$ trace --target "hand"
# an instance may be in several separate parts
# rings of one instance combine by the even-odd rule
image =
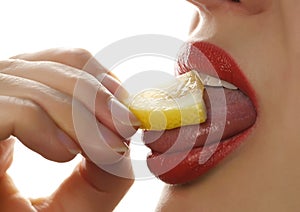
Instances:
[[[0,211],[112,211],[133,183],[133,176],[129,158],[121,155],[128,155],[127,139],[134,134],[139,123],[131,113],[117,99],[125,98],[126,92],[120,85],[118,81],[85,50],[77,49],[70,50],[62,49],[52,49],[36,53],[20,55],[5,61],[0,61],[0,197]],[[20,196],[11,179],[6,172],[12,161],[15,137],[25,145],[49,160],[62,162],[71,160],[79,151],[85,157],[72,173],[50,197],[36,200],[28,200]],[[107,170],[115,170],[122,171],[122,177],[107,172]],[[112,113],[110,106],[114,109]],[[76,109],[74,113],[74,104]]]

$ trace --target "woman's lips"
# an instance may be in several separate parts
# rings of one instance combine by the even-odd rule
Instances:
[[[220,88],[211,88],[207,87],[204,96],[204,100],[207,106],[208,118],[206,122],[198,125],[187,126],[163,132],[149,131],[144,132],[143,139],[147,146],[151,148],[152,154],[148,156],[147,163],[150,171],[167,183],[174,184],[179,184],[188,182],[197,178],[218,164],[224,158],[244,141],[248,134],[256,119],[256,111],[252,103],[256,106],[255,95],[251,86],[232,58],[223,50],[212,44],[201,42],[196,42],[192,43],[188,43],[183,48],[178,59],[178,72],[179,74],[192,70],[218,77],[237,86],[241,90],[231,90]]]

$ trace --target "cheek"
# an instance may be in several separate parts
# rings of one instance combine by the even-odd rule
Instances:
[[[192,34],[197,27],[200,23],[200,15],[199,11],[195,11],[194,15],[192,19],[189,31],[189,34]]]
[[[278,107],[286,96],[286,94],[283,85],[290,81],[290,77],[288,74],[290,68],[289,61],[289,57],[287,53],[287,45],[283,31],[283,26],[279,24],[279,17],[274,16],[270,16],[267,14],[261,14],[260,16],[252,17],[246,17],[237,21],[233,16],[229,21],[228,19],[229,24],[223,24],[218,24],[218,30],[222,33],[217,33],[213,38],[226,49],[228,49],[233,56],[237,61],[257,93],[258,100],[262,106],[270,109],[274,109],[278,106],[277,110],[278,114],[283,113],[279,111],[283,109]],[[220,23],[222,23],[221,20],[216,20]]]
[[[280,53],[276,54],[276,50],[273,49],[274,54],[271,54],[272,48],[261,48],[253,46],[253,49],[248,49],[247,54],[244,58],[248,58],[241,65],[242,69],[247,71],[247,75],[249,79],[255,90],[258,101],[258,106],[257,111],[262,120],[263,119],[268,120],[268,122],[278,122],[278,120],[282,120],[286,115],[285,107],[289,97],[288,98],[286,87],[289,86],[287,82],[290,82],[286,73],[286,59]]]

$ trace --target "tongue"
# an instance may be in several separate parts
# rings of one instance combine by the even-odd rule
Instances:
[[[250,99],[239,90],[232,90],[220,88],[206,87],[204,94],[204,99],[207,111],[207,118],[206,122],[199,125],[191,125],[165,131],[144,131],[143,138],[144,143],[153,151],[161,153],[166,152],[178,152],[192,149],[194,147],[199,147],[221,141],[240,133],[253,125],[256,119],[256,112]]]

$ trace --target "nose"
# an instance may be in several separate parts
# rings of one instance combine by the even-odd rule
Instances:
[[[215,5],[220,4],[220,0],[186,0],[189,2],[195,5],[195,6],[199,6],[203,7],[204,6],[209,8],[212,7],[217,6]]]
[[[238,0],[186,0],[189,2],[193,4],[199,8],[205,8],[209,10],[216,8],[219,6],[225,6],[222,8],[237,8],[232,6],[239,6],[241,12],[242,11],[246,11],[248,15],[249,14],[257,14],[267,10],[274,2],[273,0],[246,0],[242,1]],[[280,2],[279,0],[276,1]]]

